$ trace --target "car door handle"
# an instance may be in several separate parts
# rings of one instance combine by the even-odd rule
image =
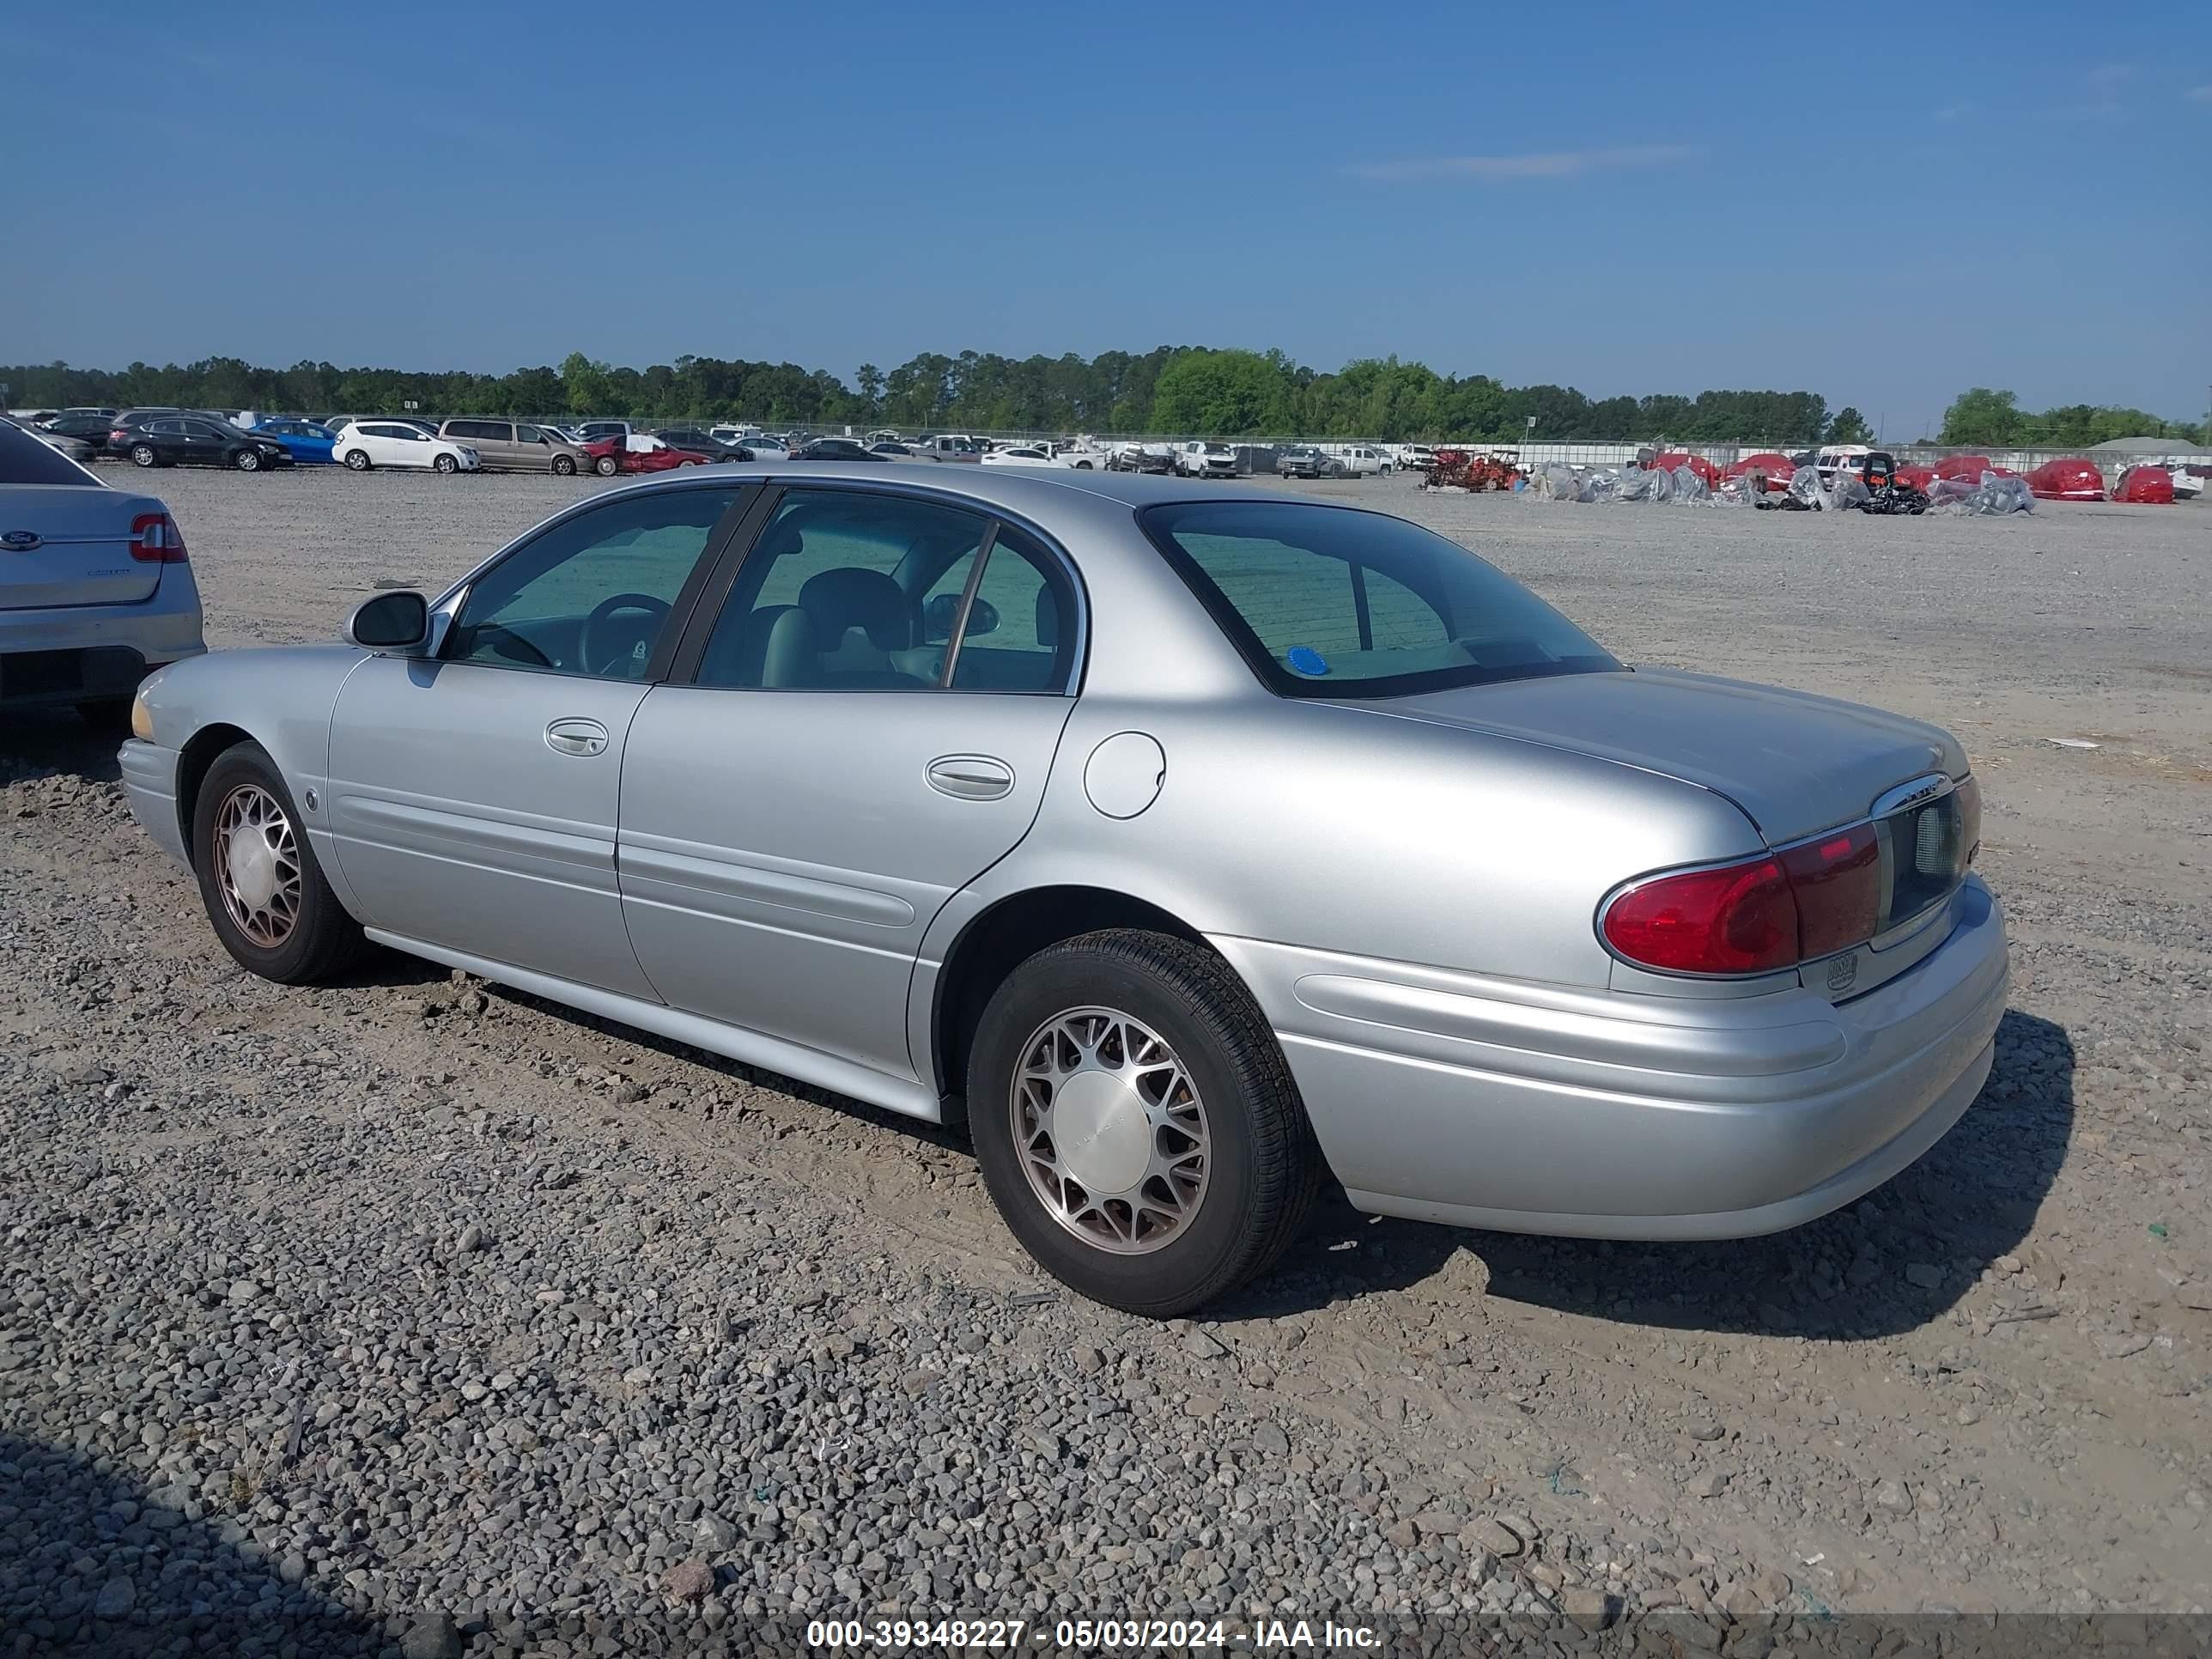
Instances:
[[[556,753],[582,757],[598,756],[605,751],[609,741],[607,729],[597,720],[579,717],[571,717],[555,720],[547,726],[544,735],[546,744]]]
[[[945,795],[961,799],[989,800],[1002,798],[1011,793],[1016,781],[1012,769],[1001,762],[988,757],[966,755],[941,757],[931,763],[926,770],[929,786]]]

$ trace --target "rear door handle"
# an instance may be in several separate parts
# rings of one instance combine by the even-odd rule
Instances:
[[[960,799],[988,800],[1002,798],[1011,793],[1016,781],[1011,767],[990,757],[963,755],[941,757],[931,763],[926,770],[929,786],[945,795]]]
[[[607,730],[599,721],[580,717],[569,717],[552,721],[546,728],[544,736],[547,745],[556,753],[581,757],[597,756],[605,751],[609,740]]]

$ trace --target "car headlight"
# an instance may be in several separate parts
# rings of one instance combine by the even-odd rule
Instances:
[[[154,739],[153,718],[143,690],[134,695],[131,712],[130,726],[133,736],[141,740],[150,742]]]

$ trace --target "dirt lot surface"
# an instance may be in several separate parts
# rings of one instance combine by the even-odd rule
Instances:
[[[1207,1320],[1153,1327],[1070,1299],[1019,1255],[957,1142],[787,1084],[398,958],[337,989],[288,991],[245,977],[215,944],[193,886],[136,831],[106,754],[65,716],[0,726],[0,1651],[155,1651],[178,1630],[215,1632],[221,1650],[448,1653],[713,1650],[826,1613],[1302,1616],[1561,1608],[1589,1623],[1669,1608],[1745,1659],[1841,1610],[2199,1610],[2212,1601],[2212,1058],[2205,1051],[2212,985],[2212,508],[2043,507],[2024,520],[1901,520],[1431,495],[1388,478],[1293,488],[1389,505],[1467,543],[1559,604],[1619,654],[1872,701],[1956,730],[1984,784],[1984,871],[2011,913],[2017,983],[1982,1100],[1920,1165],[1841,1213],[1776,1238],[1677,1248],[1534,1240],[1370,1220],[1329,1203],[1282,1269]],[[157,477],[186,535],[217,647],[325,637],[379,579],[436,586],[596,481],[306,472]]]

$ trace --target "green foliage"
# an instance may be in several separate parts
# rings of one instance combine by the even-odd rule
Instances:
[[[1220,435],[1255,435],[1280,422],[1288,411],[1282,408],[1283,380],[1275,366],[1259,355],[1249,351],[1199,349],[1181,355],[1161,372],[1154,388],[1151,423],[1160,429]]]
[[[638,370],[570,354],[558,367],[521,368],[504,375],[410,372],[308,362],[272,370],[226,357],[156,368],[138,362],[120,371],[75,369],[62,363],[0,368],[15,406],[169,404],[319,413],[395,412],[411,401],[428,415],[615,416],[653,424],[738,419],[812,425],[887,423],[904,429],[966,429],[1492,441],[1521,439],[1532,416],[1536,440],[1802,445],[1873,441],[1859,411],[1842,409],[1831,421],[1824,398],[1811,392],[1726,391],[1592,399],[1571,386],[1506,386],[1487,375],[1450,376],[1395,357],[1356,360],[1329,374],[1297,363],[1283,353],[1161,345],[1147,352],[1013,359],[994,353],[921,354],[888,371],[864,363],[852,387],[823,369],[688,356]],[[2196,428],[2128,409],[2076,404],[2035,415],[2020,410],[2013,393],[1976,387],[1956,399],[1945,416],[1944,442],[2081,447],[2121,434],[2191,436]]]
[[[1960,395],[1947,409],[1940,439],[1942,443],[1991,447],[2018,447],[2052,449],[2084,449],[2118,437],[2145,436],[2202,442],[2208,426],[2185,422],[2172,422],[2142,410],[2116,405],[2072,404],[2056,407],[2039,413],[2021,410],[2013,392],[1974,388]]]
[[[1870,445],[1875,441],[1873,429],[1856,407],[1847,406],[1837,413],[1829,423],[1825,435],[1826,442],[1841,445]]]
[[[1938,441],[1943,444],[2008,447],[2018,444],[2026,419],[2013,392],[1976,386],[1960,395],[1947,409]]]

